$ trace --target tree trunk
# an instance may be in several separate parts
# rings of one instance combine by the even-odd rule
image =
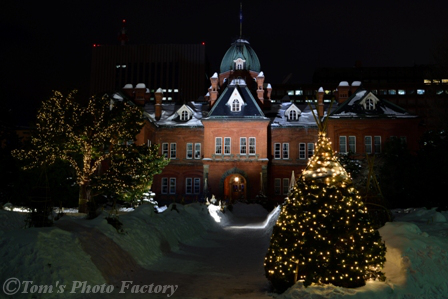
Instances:
[[[90,190],[88,189],[88,185],[89,184],[85,183],[81,185],[80,184],[79,195],[79,203],[78,212],[81,213],[87,213],[89,212],[88,205],[90,201]]]

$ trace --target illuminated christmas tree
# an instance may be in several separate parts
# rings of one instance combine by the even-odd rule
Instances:
[[[157,146],[147,147],[146,144],[140,145],[134,143],[136,136],[140,131],[144,123],[141,109],[129,102],[115,100],[106,95],[102,97],[93,97],[88,101],[87,105],[83,105],[74,98],[76,91],[65,97],[60,93],[56,91],[53,96],[44,101],[38,112],[36,130],[31,137],[32,148],[28,150],[17,150],[12,153],[19,159],[27,162],[26,168],[34,168],[52,164],[58,160],[67,161],[75,171],[77,183],[79,187],[79,211],[86,213],[88,206],[92,206],[94,196],[103,193],[111,193],[120,194],[146,188],[151,184],[153,175],[161,172],[168,162],[161,156],[157,155]],[[105,165],[110,167],[105,171],[99,169]]]
[[[298,280],[302,281],[305,286],[315,283],[331,284],[346,287],[358,287],[364,285],[367,279],[385,279],[381,270],[385,260],[385,246],[379,234],[370,223],[367,211],[357,191],[353,186],[351,179],[334,154],[330,143],[324,132],[324,125],[318,122],[320,131],[314,156],[310,159],[306,168],[298,179],[296,184],[283,205],[281,213],[274,227],[269,248],[265,260],[265,273],[276,291],[283,292]]]

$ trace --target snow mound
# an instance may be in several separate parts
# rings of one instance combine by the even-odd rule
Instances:
[[[0,233],[18,229],[22,229],[26,227],[26,219],[27,215],[15,212],[0,209]]]

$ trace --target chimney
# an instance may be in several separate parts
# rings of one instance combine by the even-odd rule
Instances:
[[[123,91],[129,98],[133,99],[134,97],[134,89],[132,84],[127,84],[123,87]]]
[[[354,83],[353,81],[351,85],[350,92],[352,94],[354,94],[359,87],[361,86],[361,82],[359,81],[354,81]]]
[[[271,97],[272,89],[271,84],[268,83],[267,86],[267,97],[270,101]]]
[[[265,79],[263,71],[262,73],[261,71],[257,77],[256,76],[257,88],[257,95],[259,100],[263,103],[264,101],[264,91],[263,87],[264,83],[264,79]]]
[[[135,91],[135,98],[134,100],[135,104],[143,106],[145,102],[146,86],[144,83],[140,83],[138,84],[137,84],[134,91]]]
[[[209,90],[210,105],[210,109],[212,107],[217,99],[218,95],[218,73],[217,75],[216,71],[210,79],[211,83],[211,86]]]
[[[317,108],[318,118],[320,119],[323,117],[324,113],[324,91],[322,87],[320,87],[318,91],[317,100],[317,104],[318,102]]]
[[[155,107],[155,118],[157,121],[160,120],[162,112],[162,101],[163,93],[161,88],[158,88],[156,92],[155,93],[155,102],[156,100]]]
[[[348,99],[349,89],[350,91],[350,86],[348,82],[346,81],[341,81],[339,84],[338,89],[338,93],[337,102],[340,103],[341,103]]]

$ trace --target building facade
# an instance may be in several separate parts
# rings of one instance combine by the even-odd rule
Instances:
[[[147,122],[137,139],[137,143],[158,144],[160,153],[171,160],[161,174],[155,176],[152,188],[159,202],[206,200],[212,196],[230,202],[238,200],[250,201],[267,199],[282,203],[295,179],[306,166],[309,158],[313,155],[318,133],[317,118],[327,118],[327,134],[333,142],[334,150],[342,154],[351,152],[361,156],[369,154],[381,153],[383,145],[390,137],[399,137],[416,147],[418,117],[356,84],[348,85],[341,81],[338,99],[331,105],[334,95],[326,93],[325,88],[319,88],[314,96],[302,102],[284,101],[272,98],[273,92],[271,85],[266,82],[257,55],[246,40],[240,39],[234,42],[223,57],[219,72],[210,77],[210,86],[203,99],[198,101],[170,102],[164,100],[164,88],[159,88],[152,93],[142,82],[136,85],[126,84],[124,89],[113,96],[129,99],[142,107]],[[354,91],[345,93],[346,86]]]

